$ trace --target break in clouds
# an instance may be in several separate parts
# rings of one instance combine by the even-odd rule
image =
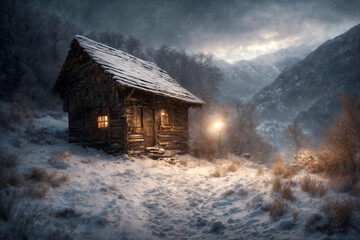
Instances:
[[[63,18],[75,23],[88,30],[106,30],[117,31],[127,35],[132,35],[141,40],[144,45],[156,47],[166,45],[186,49],[187,51],[212,53],[219,58],[232,62],[244,59],[248,59],[283,48],[305,44],[314,46],[343,32],[360,22],[360,1],[331,0],[279,1],[231,1],[189,0],[184,1],[152,0],[123,1],[119,0],[88,0],[84,1],[70,0],[37,0],[35,5],[59,15]]]

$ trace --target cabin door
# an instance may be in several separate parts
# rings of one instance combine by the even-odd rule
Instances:
[[[143,111],[143,119],[144,135],[145,147],[153,147],[155,144],[155,133],[154,135],[155,129],[155,119],[154,110],[149,108],[144,108]]]

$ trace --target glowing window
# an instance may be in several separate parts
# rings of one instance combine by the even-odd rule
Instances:
[[[161,125],[164,126],[168,126],[170,125],[170,121],[168,112],[164,110],[162,111],[161,112]]]
[[[98,128],[107,128],[108,126],[108,116],[104,115],[106,116],[98,116]]]

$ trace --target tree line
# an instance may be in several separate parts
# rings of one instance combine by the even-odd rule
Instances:
[[[189,54],[182,50],[165,46],[158,48],[145,48],[138,39],[132,36],[125,36],[121,33],[111,31],[87,32],[72,23],[63,21],[59,16],[47,13],[36,8],[30,3],[25,4],[19,0],[4,0],[0,9],[0,100],[13,102],[15,98],[26,98],[26,102],[34,108],[41,108],[52,109],[56,106],[61,105],[51,89],[65,59],[74,35],[79,34],[126,52],[144,60],[152,61],[156,64],[191,92],[205,99],[211,99],[217,91],[218,83],[222,78],[219,70],[212,65],[212,55],[204,54]]]

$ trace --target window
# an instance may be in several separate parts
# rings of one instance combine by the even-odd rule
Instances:
[[[168,111],[164,110],[162,110],[161,113],[161,125],[164,126],[169,126],[170,124],[169,114]]]
[[[107,128],[108,126],[108,116],[106,115],[104,116],[98,116],[98,128]]]

